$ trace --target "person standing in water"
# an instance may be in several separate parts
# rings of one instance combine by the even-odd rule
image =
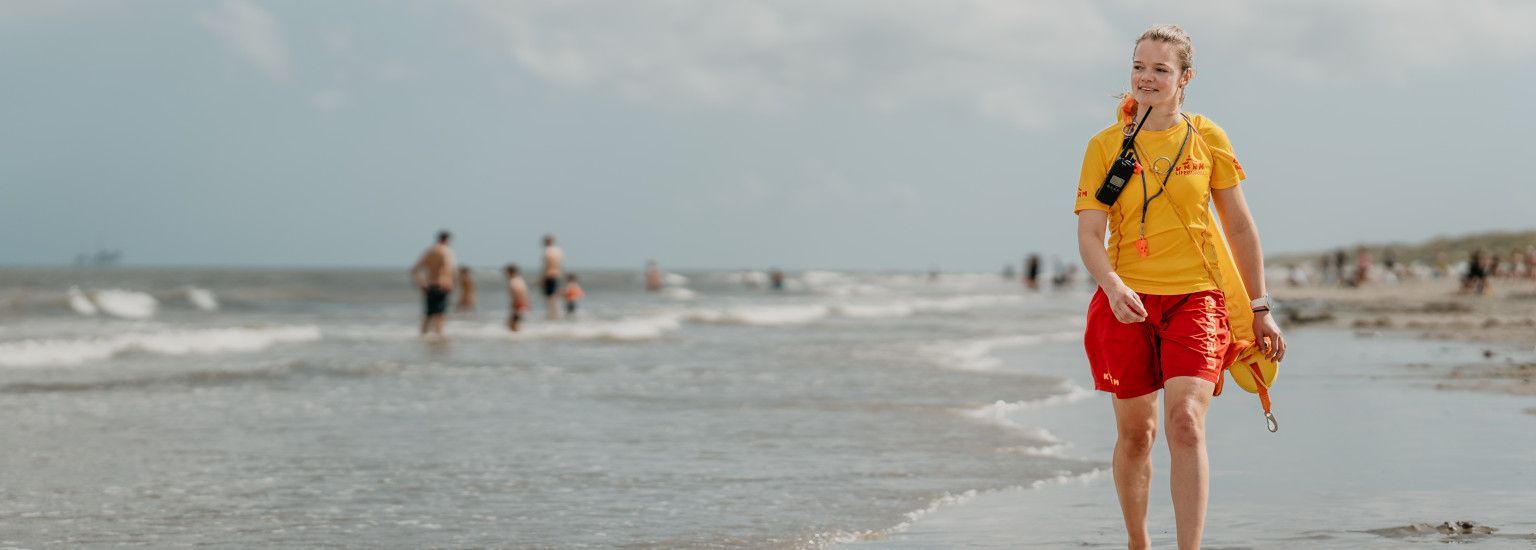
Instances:
[[[458,272],[458,277],[459,297],[456,307],[458,311],[465,312],[471,312],[475,310],[477,305],[476,288],[472,273],[471,268],[467,266],[460,266]]]
[[[565,257],[562,250],[555,245],[555,237],[551,234],[546,234],[543,238],[544,249],[542,254],[541,287],[546,303],[547,319],[556,319],[560,316],[556,306],[556,297],[560,286],[562,270]]]
[[[515,264],[509,264],[504,268],[507,281],[508,294],[510,298],[508,326],[512,332],[519,332],[522,318],[531,308],[527,284],[521,275],[519,267]]]
[[[447,309],[449,295],[454,286],[455,270],[455,257],[448,245],[452,235],[445,230],[438,233],[437,242],[427,250],[413,266],[410,271],[413,282],[424,293],[425,311],[420,331],[422,335],[433,333],[439,336],[443,335],[444,314]]]
[[[644,274],[647,292],[658,292],[662,290],[663,286],[663,276],[659,267],[655,261],[647,261]]]
[[[572,273],[566,275],[563,295],[565,306],[565,312],[567,317],[574,317],[577,309],[578,303],[585,295],[580,285],[576,274]]]
[[[1152,470],[1151,453],[1159,423],[1158,390],[1163,390],[1163,426],[1171,458],[1171,490],[1180,550],[1200,548],[1209,492],[1209,468],[1205,440],[1205,415],[1233,342],[1227,320],[1229,308],[1252,308],[1255,340],[1265,356],[1278,362],[1285,353],[1285,340],[1269,312],[1259,236],[1239,185],[1245,176],[1224,130],[1207,118],[1180,112],[1187,87],[1194,75],[1192,42],[1180,27],[1166,25],[1149,28],[1136,41],[1130,68],[1131,91],[1122,100],[1116,123],[1093,136],[1086,149],[1075,203],[1081,259],[1099,286],[1088,307],[1084,342],[1096,389],[1111,393],[1118,432],[1111,465],[1130,549],[1148,549],[1147,511]],[[1227,304],[1216,275],[1220,270],[1213,246],[1215,222],[1207,205],[1212,198],[1246,290],[1260,298],[1251,303]],[[1127,147],[1136,163],[1117,197],[1099,198],[1110,168]],[[1124,131],[1140,120],[1140,134]]]

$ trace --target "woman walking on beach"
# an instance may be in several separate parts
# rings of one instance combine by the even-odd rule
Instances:
[[[1196,549],[1200,546],[1208,495],[1209,470],[1204,436],[1205,414],[1223,371],[1236,349],[1227,319],[1229,308],[1252,308],[1254,338],[1265,356],[1278,362],[1284,355],[1285,343],[1269,312],[1258,233],[1238,183],[1245,177],[1224,131],[1210,119],[1181,112],[1186,88],[1194,75],[1192,42],[1178,26],[1151,27],[1136,40],[1131,69],[1131,90],[1121,102],[1117,123],[1093,136],[1086,149],[1076,200],[1080,255],[1099,286],[1089,305],[1085,345],[1097,390],[1113,393],[1118,434],[1111,465],[1131,549],[1150,547],[1146,520],[1152,467],[1150,457],[1158,425],[1158,389],[1163,390],[1163,422],[1171,459],[1171,486],[1179,549]],[[1216,247],[1224,247],[1208,205],[1213,200],[1247,294],[1260,297],[1250,303],[1226,304]]]

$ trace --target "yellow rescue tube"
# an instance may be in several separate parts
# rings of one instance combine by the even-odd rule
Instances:
[[[1241,388],[1250,393],[1260,393],[1259,382],[1266,390],[1272,386],[1278,373],[1279,364],[1263,355],[1257,344],[1253,325],[1254,315],[1248,305],[1251,300],[1223,235],[1219,232],[1213,232],[1219,267],[1219,287],[1224,295],[1228,312],[1228,319],[1234,346],[1227,356],[1229,361],[1226,367],[1232,378]]]

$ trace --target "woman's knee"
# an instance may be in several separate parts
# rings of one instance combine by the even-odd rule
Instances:
[[[1193,406],[1180,406],[1169,409],[1166,425],[1166,435],[1169,445],[1175,447],[1197,447],[1204,444],[1205,438],[1204,416],[1202,411]]]
[[[1132,455],[1142,455],[1150,453],[1155,441],[1157,429],[1154,421],[1127,426],[1122,424],[1118,431],[1118,443],[1125,452]]]

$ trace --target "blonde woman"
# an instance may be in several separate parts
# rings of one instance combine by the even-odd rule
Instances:
[[[1162,390],[1164,427],[1171,459],[1171,485],[1179,549],[1199,548],[1207,503],[1209,474],[1205,442],[1205,412],[1235,345],[1227,320],[1229,308],[1253,309],[1253,336],[1265,356],[1278,362],[1285,354],[1285,341],[1269,312],[1259,236],[1238,183],[1245,177],[1224,131],[1210,119],[1181,111],[1186,90],[1195,75],[1191,40],[1178,26],[1166,25],[1149,28],[1136,41],[1131,67],[1131,90],[1121,102],[1117,123],[1093,136],[1086,149],[1076,201],[1080,255],[1099,286],[1089,306],[1085,345],[1097,390],[1112,393],[1118,433],[1112,461],[1113,474],[1131,549],[1150,547],[1146,519],[1152,467],[1150,457],[1158,426],[1158,390]],[[1249,303],[1228,303],[1221,291],[1217,246],[1223,246],[1208,204],[1213,202],[1247,293],[1260,298]],[[1127,159],[1120,187],[1105,184],[1116,161]]]

